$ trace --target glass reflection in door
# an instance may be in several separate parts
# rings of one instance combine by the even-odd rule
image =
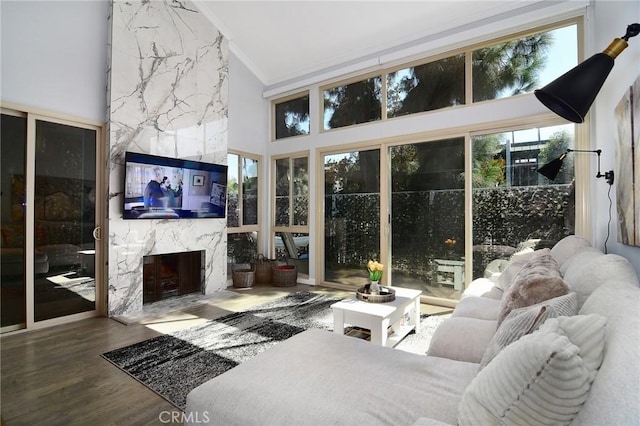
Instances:
[[[393,285],[423,290],[421,295],[446,299],[458,299],[464,290],[465,272],[464,249],[465,245],[464,176],[464,137],[390,147],[391,167],[391,221],[392,277]]]
[[[329,282],[359,286],[366,284],[369,281],[365,266],[370,259],[380,260],[380,149],[324,155],[324,178],[325,186],[324,197],[325,211],[324,224],[325,229],[324,254],[324,279]]]
[[[2,332],[24,327],[26,323],[25,262],[25,186],[25,163],[26,131],[27,121],[26,117],[9,115],[3,113],[0,126],[0,155],[2,175],[1,181],[1,267],[0,271],[1,303],[0,311],[1,319]],[[42,272],[47,266],[42,256],[36,252],[36,272]]]
[[[47,257],[48,271],[40,274],[36,265],[34,296],[34,321],[40,321],[83,312],[96,310],[95,247],[93,232],[96,225],[96,130],[70,126],[51,122],[36,120],[35,145],[34,242],[36,263],[40,253]]]

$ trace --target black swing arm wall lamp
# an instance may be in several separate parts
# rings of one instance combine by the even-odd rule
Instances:
[[[614,65],[614,60],[628,45],[628,39],[640,34],[640,23],[635,23],[628,26],[624,36],[616,39],[602,52],[596,54],[578,65],[544,87],[533,92],[539,101],[556,114],[570,121],[577,123],[582,123],[588,111]]]
[[[582,123],[588,111],[614,65],[614,60],[628,45],[628,39],[640,34],[640,23],[635,23],[628,26],[625,35],[620,38],[616,38],[602,53],[598,53],[581,63],[541,89],[535,90],[534,93],[538,100],[553,112],[570,121],[577,123]],[[612,170],[604,174],[600,173],[600,158],[601,150],[590,151],[586,150],[575,150],[569,149],[558,158],[540,167],[538,172],[551,180],[555,179],[562,165],[563,160],[569,152],[581,152],[596,153],[598,157],[598,167],[597,178],[605,177],[608,184],[612,186],[614,179],[614,174]]]
[[[611,186],[614,182],[614,174],[613,170],[601,174],[600,164],[601,150],[581,150],[567,149],[561,156],[547,163],[538,169],[538,173],[539,173],[551,180],[554,180],[557,176],[567,155],[572,152],[585,153],[593,153],[597,154],[598,160],[598,166],[596,178],[600,178],[604,177],[607,183]]]

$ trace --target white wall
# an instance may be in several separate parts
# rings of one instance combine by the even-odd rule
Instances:
[[[602,171],[615,170],[616,128],[614,109],[630,86],[640,75],[640,36],[629,39],[629,47],[622,52],[615,61],[615,65],[599,94],[590,112],[593,122],[592,149],[602,149]],[[593,23],[594,36],[591,54],[603,51],[614,38],[623,36],[628,25],[640,21],[640,1],[596,1],[593,5]],[[592,241],[597,248],[602,249],[606,238],[609,215],[609,202],[607,197],[608,185],[601,179],[597,179],[591,200],[592,218]],[[613,205],[609,240],[607,244],[608,252],[622,255],[631,261],[640,276],[640,248],[620,244],[617,240],[617,222],[615,183],[612,192]],[[640,165],[636,165],[636,176],[640,176]]]
[[[269,157],[267,153],[270,142],[270,135],[269,114],[270,102],[262,96],[265,88],[262,82],[230,51],[229,60],[228,149],[262,156],[261,167],[261,184],[259,189],[263,197],[263,207],[259,214],[260,223],[263,224],[263,230],[262,246],[258,248],[258,253],[268,254],[266,237],[270,220],[269,211]]]
[[[107,22],[108,4],[105,0],[83,1],[4,1],[0,2],[1,26],[1,63],[0,98],[2,102],[74,116],[94,122],[102,123],[106,121]]]
[[[231,51],[229,57],[229,117],[228,148],[261,155],[266,155],[269,137],[269,124],[267,112],[269,111],[270,102],[262,97],[264,86],[259,80]]]

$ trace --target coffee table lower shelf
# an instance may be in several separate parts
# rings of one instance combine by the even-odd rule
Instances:
[[[412,325],[402,325],[395,329],[394,329],[392,334],[388,335],[387,339],[386,346],[393,347],[401,341],[408,334],[416,328]]]

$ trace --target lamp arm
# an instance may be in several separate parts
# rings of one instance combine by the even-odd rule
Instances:
[[[571,152],[593,153],[597,154],[598,160],[598,166],[597,171],[596,178],[600,178],[604,177],[609,185],[613,185],[614,175],[613,171],[606,172],[605,174],[601,174],[601,154],[602,150],[598,149],[599,150],[583,150],[567,149],[565,154]],[[637,25],[640,31],[640,24]]]

